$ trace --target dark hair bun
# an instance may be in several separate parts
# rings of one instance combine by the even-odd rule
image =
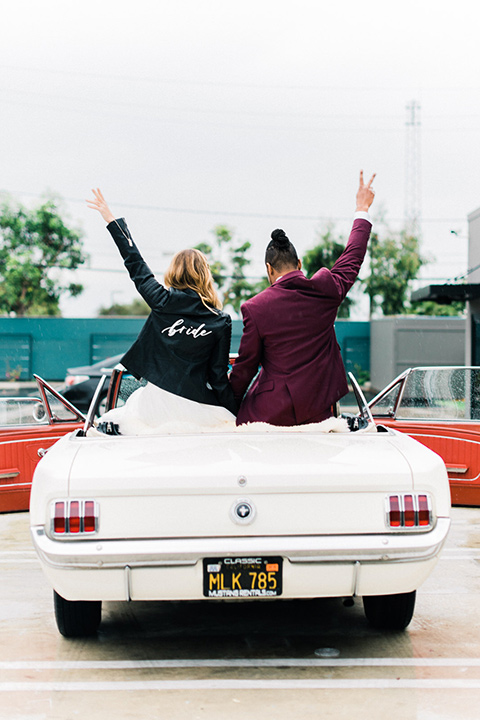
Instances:
[[[289,247],[290,243],[289,239],[286,235],[283,229],[276,229],[271,233],[271,237],[276,247],[280,249],[285,249]]]

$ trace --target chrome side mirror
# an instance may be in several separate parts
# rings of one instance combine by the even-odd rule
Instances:
[[[43,422],[45,419],[47,414],[44,406],[43,403],[39,402],[34,405],[32,413],[34,420],[39,423]]]

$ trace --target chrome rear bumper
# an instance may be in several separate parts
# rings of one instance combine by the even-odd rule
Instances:
[[[73,540],[59,540],[48,537],[43,527],[35,526],[31,528],[33,543],[42,562],[55,569],[103,569],[192,566],[205,557],[239,557],[280,555],[292,563],[355,563],[416,562],[430,560],[438,554],[446,539],[450,525],[450,518],[438,518],[433,530],[421,533],[412,532],[357,535],[242,537],[112,540],[85,539]]]

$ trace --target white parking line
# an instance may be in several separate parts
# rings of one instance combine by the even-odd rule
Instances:
[[[63,670],[67,671],[78,670],[120,670],[186,668],[190,669],[201,668],[273,668],[318,667],[458,667],[466,668],[471,667],[480,667],[480,658],[399,658],[391,657],[361,658],[286,658],[232,659],[160,660],[76,661],[46,661],[42,660],[16,661],[0,661],[0,670]]]
[[[130,691],[162,691],[248,690],[321,690],[330,689],[334,690],[393,689],[456,689],[480,689],[480,680],[438,678],[440,679],[370,679],[348,680],[344,679],[334,680],[330,679],[308,680],[233,680],[141,681],[82,682],[20,682],[0,683],[0,692],[22,693],[29,692],[81,692]]]

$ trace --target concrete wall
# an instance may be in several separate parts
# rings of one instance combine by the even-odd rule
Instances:
[[[372,387],[376,390],[380,390],[405,369],[415,366],[465,365],[465,346],[466,320],[462,318],[430,317],[422,316],[395,316],[371,320],[370,374]]]

